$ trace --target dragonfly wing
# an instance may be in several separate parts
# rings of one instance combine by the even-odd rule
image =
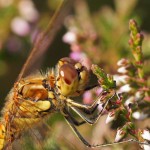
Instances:
[[[46,28],[44,32],[40,33],[37,37],[36,41],[31,51],[29,56],[24,65],[18,77],[18,80],[22,79],[21,78],[26,76],[29,75],[34,66],[34,69],[38,69],[35,67],[38,66],[37,64],[42,57],[45,53],[48,48],[52,43],[58,30],[59,30],[62,25],[63,21],[68,13],[73,3],[73,0],[63,0],[59,7],[58,8],[55,13],[52,17],[49,23],[47,28]]]

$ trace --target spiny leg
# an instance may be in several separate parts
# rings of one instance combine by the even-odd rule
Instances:
[[[87,122],[85,121],[80,121],[80,122],[74,118],[70,112],[66,109],[63,110],[64,114],[67,114],[70,118],[75,126],[79,126],[85,124]]]
[[[76,135],[86,146],[91,148],[102,147],[110,146],[115,145],[122,144],[130,142],[134,142],[140,144],[144,145],[142,144],[148,145],[150,144],[144,142],[140,142],[135,139],[129,139],[124,141],[116,142],[109,143],[103,144],[95,144],[97,145],[91,144],[86,140],[85,139],[80,133],[74,125],[73,121],[72,120],[69,115],[65,114],[67,115],[64,116],[67,122]]]
[[[69,116],[69,115],[66,114],[66,116],[64,116],[67,122],[76,135],[86,146],[91,147],[91,146],[82,136],[79,132],[74,125],[73,121],[72,120]]]
[[[67,122],[76,135],[79,139],[80,141],[81,139],[81,143],[82,142],[88,147],[94,148],[99,147],[109,146],[117,143],[103,144],[99,144],[93,145],[88,142],[80,133],[74,125],[73,121],[72,120],[69,115],[66,114],[66,116],[64,116]]]
[[[100,97],[106,92],[104,90],[97,99],[90,105],[80,104],[76,102],[72,101],[74,100],[69,99],[65,100],[67,101],[67,105],[70,107],[79,108],[77,109],[83,110],[81,111],[87,114],[93,114],[93,113],[97,108],[99,105],[98,100],[99,102]]]
[[[99,104],[100,99],[106,99],[105,95],[104,97],[103,94],[103,92],[99,97],[93,104],[89,106],[81,104],[71,101],[69,103],[69,107],[73,108],[71,109],[73,110],[85,121],[90,124],[92,124],[96,123],[99,118],[103,112],[109,102],[116,94],[115,91],[113,94],[112,92],[109,96],[109,98],[107,95],[107,99],[104,104],[103,109],[96,114],[97,115],[92,116],[90,115],[94,115],[93,114],[99,105],[100,103]]]

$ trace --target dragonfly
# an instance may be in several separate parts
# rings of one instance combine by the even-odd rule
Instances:
[[[69,98],[71,97],[80,95],[84,91],[88,81],[89,75],[89,71],[79,62],[77,62],[69,58],[64,58],[60,59],[55,69],[50,69],[44,74],[37,72],[33,74],[28,75],[28,73],[38,60],[43,54],[47,48],[52,42],[56,33],[60,27],[62,20],[66,16],[67,12],[73,1],[69,0],[70,1],[62,1],[58,7],[49,24],[47,28],[44,32],[40,34],[31,52],[20,73],[16,82],[6,98],[6,102],[2,111],[2,115],[0,123],[0,149],[12,149],[11,145],[15,140],[19,138],[24,131],[30,128],[52,113],[55,112],[60,112],[64,117],[81,141],[85,144],[90,147],[92,146],[83,138],[77,130],[75,126],[78,126],[88,122],[92,125],[96,121],[99,116],[98,114],[95,118],[88,118],[81,114],[81,112],[88,114],[92,114],[98,106],[97,101],[96,101],[90,106],[85,105],[77,103]],[[75,111],[83,120],[82,122],[78,122],[71,114],[69,111],[69,108]]]
[[[102,91],[95,101],[90,105],[81,104],[76,102],[72,98],[80,95],[86,90],[92,89],[94,86],[87,88],[89,77],[89,72],[86,67],[81,64],[81,63],[67,57],[60,59],[55,69],[50,69],[45,73],[35,72],[33,75],[28,73],[38,60],[43,54],[51,43],[55,35],[58,30],[63,19],[67,15],[68,10],[74,1],[71,0],[67,1],[62,1],[54,15],[45,31],[39,35],[39,37],[34,46],[18,77],[17,81],[15,82],[13,87],[6,98],[6,102],[4,107],[2,111],[2,115],[0,123],[0,149],[12,149],[11,144],[22,135],[22,133],[40,122],[44,118],[48,117],[53,113],[57,112],[61,113],[78,138],[87,146],[92,148],[104,146],[107,146],[107,144],[90,144],[80,133],[76,127],[86,123],[91,124],[95,124],[100,117],[103,111],[111,99],[116,96],[115,91],[110,92]],[[78,121],[72,114],[70,110],[74,111],[83,121]],[[100,103],[103,102],[103,109],[95,114]]]

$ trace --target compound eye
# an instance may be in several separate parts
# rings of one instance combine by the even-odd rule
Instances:
[[[76,61],[68,57],[63,57],[65,58],[61,58],[58,63],[58,68],[59,68],[65,64],[70,64],[74,66],[76,63]]]
[[[69,85],[73,82],[75,82],[73,81],[77,78],[78,74],[76,70],[72,65],[68,64],[65,64],[61,66],[59,70],[60,79],[61,77],[65,82],[65,83]]]
[[[61,58],[60,61],[61,61],[65,64],[75,64],[76,62],[76,61],[68,57],[63,57],[65,58]]]

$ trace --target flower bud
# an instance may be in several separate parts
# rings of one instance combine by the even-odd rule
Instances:
[[[107,117],[106,120],[106,124],[107,124],[112,121],[116,118],[115,111],[110,111],[112,112],[109,112]]]
[[[120,66],[127,66],[129,64],[129,60],[128,60],[124,58],[123,58],[117,62],[117,65]]]
[[[117,72],[118,70],[118,73],[120,73],[124,74],[128,73],[128,69],[127,71],[126,67],[123,66],[123,67],[118,68]]]
[[[137,91],[135,94],[135,100],[138,101],[142,99],[143,99],[144,95],[144,92],[142,91]]]
[[[138,119],[136,120],[141,120],[145,119],[148,115],[143,113],[144,112],[135,111],[137,112],[135,112],[132,114],[133,118]]]
[[[130,86],[130,84],[127,84],[125,85],[121,87],[120,86],[119,93],[127,93],[131,91],[132,89]]]
[[[124,138],[126,134],[126,132],[123,128],[118,130],[117,129],[117,133],[115,138],[115,142],[118,142]]]
[[[126,107],[130,106],[130,105],[135,103],[134,96],[132,96],[128,98],[125,102],[125,106],[128,106]]]
[[[150,145],[148,145],[144,144],[143,147],[144,150],[150,150]]]
[[[141,135],[143,139],[150,141],[150,131],[145,129],[146,130],[143,130]]]
[[[149,130],[145,129],[143,130],[139,129],[138,132],[138,139],[144,143],[148,143],[146,144],[141,144],[141,147],[145,150],[150,150],[150,144],[148,144],[150,140],[150,134]]]
[[[121,85],[122,84],[126,84],[128,82],[129,78],[129,76],[125,75],[114,75],[113,77],[116,82],[117,86]]]

